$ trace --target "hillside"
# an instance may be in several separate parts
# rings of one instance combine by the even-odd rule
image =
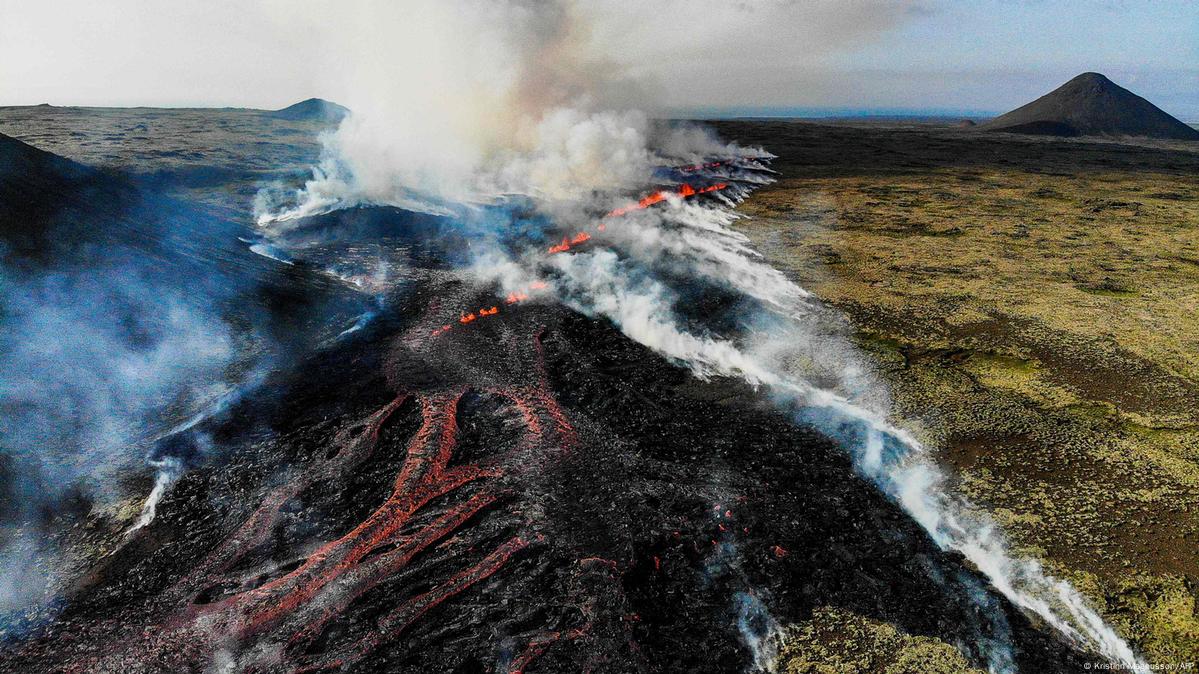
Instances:
[[[294,121],[317,121],[338,122],[351,112],[347,108],[332,102],[317,98],[310,98],[281,109],[267,113],[270,117]]]
[[[1199,131],[1178,120],[1143,98],[1117,85],[1102,74],[1089,72],[1081,74],[1048,94],[979,126],[982,130],[1058,136],[1131,136],[1183,140],[1199,140]]]

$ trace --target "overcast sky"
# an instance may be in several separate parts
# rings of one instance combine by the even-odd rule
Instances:
[[[811,107],[1006,110],[1048,91],[1081,71],[1098,71],[1185,120],[1199,120],[1199,3],[1192,0],[916,0],[660,0],[656,2],[594,0],[580,4],[593,19],[592,34],[608,58],[618,61],[652,90],[656,104],[676,108]],[[218,106],[281,107],[311,95],[339,100],[338,52],[326,34],[323,17],[354,11],[369,20],[372,2],[257,0],[0,0],[0,104]]]

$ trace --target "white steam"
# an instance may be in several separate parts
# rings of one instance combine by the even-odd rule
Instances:
[[[236,335],[203,291],[189,293],[166,284],[152,259],[124,249],[89,251],[88,266],[30,273],[16,265],[0,267],[0,287],[5,291],[0,306],[4,329],[0,336],[0,413],[0,626],[27,611],[31,620],[43,617],[34,608],[52,604],[59,586],[79,571],[72,537],[77,531],[60,519],[48,524],[46,514],[109,518],[131,494],[121,476],[145,466],[143,453],[155,434],[164,432],[171,419],[204,406],[220,396],[230,367],[240,356]],[[160,471],[138,523],[149,520],[174,475]]]
[[[324,136],[324,159],[302,191],[289,195],[276,190],[259,196],[257,218],[264,225],[363,203],[387,204],[441,214],[447,204],[486,202],[502,194],[527,194],[548,200],[577,199],[595,189],[631,186],[645,182],[651,164],[645,148],[648,123],[642,113],[604,105],[614,98],[608,94],[626,89],[619,73],[596,52],[572,2],[425,0],[373,6],[370,12],[324,16],[322,30],[340,59],[354,65],[341,74],[348,79],[350,114],[335,132]]]
[[[632,214],[607,226],[605,240],[613,241],[628,251],[636,262],[657,266],[670,265],[685,273],[727,283],[737,290],[769,304],[782,311],[798,311],[803,307],[799,302],[810,294],[789,282],[781,272],[767,265],[753,262],[761,256],[750,247],[748,238],[729,227],[738,216],[730,211],[688,204],[676,197],[671,200],[672,208],[659,212],[642,212]]]
[[[150,465],[158,470],[154,485],[144,504],[137,520],[126,530],[125,535],[129,536],[151,523],[156,515],[158,505],[166,492],[182,471],[182,462],[177,458],[171,457],[164,458],[150,461]]]
[[[767,672],[772,674],[777,671],[777,661],[779,653],[779,646],[783,638],[783,630],[756,596],[748,592],[739,592],[735,595],[734,600],[738,613],[737,626],[743,640],[753,655],[752,670],[756,672]]]
[[[783,407],[794,409],[798,420],[814,425],[850,450],[857,470],[910,513],[940,547],[960,552],[978,568],[1004,596],[1020,607],[1036,614],[1077,644],[1133,669],[1146,667],[1123,641],[1068,583],[1047,575],[1035,561],[1012,558],[998,529],[984,517],[974,514],[967,503],[945,492],[943,475],[932,461],[926,448],[906,431],[890,423],[884,415],[850,399],[845,392],[860,388],[863,371],[850,361],[837,390],[815,386],[800,377],[791,376],[777,353],[756,353],[727,339],[695,334],[681,327],[672,308],[677,302],[665,285],[645,274],[612,251],[602,250],[552,258],[563,296],[571,306],[589,315],[607,317],[631,338],[692,369],[698,377],[731,376],[768,388]],[[773,298],[773,304],[783,306],[805,293],[796,287]],[[991,656],[996,671],[1008,671],[1009,658]],[[815,355],[826,358],[836,352],[824,344]],[[764,264],[745,257],[745,266]],[[692,254],[703,261],[703,247]],[[682,214],[663,215],[665,222]],[[801,350],[813,345],[799,344]]]

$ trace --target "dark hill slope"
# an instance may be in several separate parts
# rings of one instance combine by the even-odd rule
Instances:
[[[198,264],[227,276],[253,270],[259,272],[274,265],[252,252],[236,238],[245,235],[244,225],[158,189],[159,174],[152,181],[116,169],[88,166],[37,148],[0,133],[0,262],[17,262],[38,266],[95,265],[99,256],[110,256],[120,249],[123,255],[153,257],[156,267],[195,270]]]
[[[1046,95],[979,126],[983,130],[1058,136],[1132,136],[1186,140],[1199,140],[1199,131],[1174,118],[1143,98],[1117,85],[1101,74],[1089,72],[1078,76]]]
[[[349,109],[332,102],[317,98],[311,98],[279,110],[268,112],[269,116],[279,119],[294,121],[317,121],[338,122],[349,113]]]
[[[127,185],[103,172],[38,149],[0,133],[0,241],[10,249],[19,252],[31,252],[42,247],[52,228],[51,223],[66,219],[86,201],[111,204],[115,200],[122,200],[127,193]],[[104,193],[104,199],[92,199],[98,193]]]

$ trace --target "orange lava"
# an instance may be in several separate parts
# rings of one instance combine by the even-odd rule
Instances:
[[[195,569],[158,597],[175,612],[164,617],[161,630],[112,640],[117,649],[85,664],[80,671],[118,671],[131,652],[144,659],[147,649],[163,649],[161,656],[183,663],[190,657],[206,657],[206,649],[259,641],[282,644],[279,672],[311,672],[344,669],[395,638],[432,610],[502,570],[513,556],[545,540],[539,533],[518,530],[490,548],[462,547],[457,553],[464,557],[458,569],[446,571],[421,593],[397,600],[368,633],[316,655],[308,650],[361,596],[407,569],[425,550],[453,545],[471,519],[514,496],[498,481],[506,472],[524,470],[512,458],[536,450],[548,458],[577,444],[575,432],[547,388],[539,332],[531,338],[536,383],[477,389],[506,399],[518,410],[523,421],[520,439],[508,452],[465,465],[452,461],[458,444],[458,409],[468,386],[401,395],[363,421],[333,438],[330,450],[319,452],[310,464],[267,493],[258,506],[226,539],[200,560]],[[305,554],[296,567],[275,577],[249,581],[238,563],[272,539],[291,517],[286,506],[315,485],[346,482],[374,453],[400,451],[404,457],[387,498],[356,526]],[[403,447],[381,447],[380,431],[409,399],[418,404],[421,424]],[[533,642],[520,660],[526,665],[554,642]],[[468,494],[459,491],[468,484],[475,485]],[[493,315],[499,307],[491,307],[482,315]]]
[[[548,248],[548,254],[553,254],[565,252],[576,246],[592,239],[592,237],[587,231],[581,231],[570,237],[564,237],[560,243]]]
[[[642,210],[661,202],[672,196],[686,197],[723,190],[728,187],[728,183],[718,183],[697,189],[688,184],[684,184],[676,190],[662,190],[652,193],[633,204],[615,209],[608,213],[606,217],[619,217],[637,210]]]
[[[613,210],[605,217],[617,217],[633,211],[643,209],[660,202],[673,195],[684,198],[700,194],[715,192],[727,188],[728,183],[718,183],[697,189],[689,184],[684,184],[674,191],[657,191],[641,199],[637,204]],[[588,231],[580,231],[571,236],[564,236],[559,243],[549,247],[546,253],[550,255],[571,251],[573,247],[586,243],[594,238]],[[510,292],[504,300],[506,304],[512,305],[529,299],[531,292],[548,288],[546,283],[538,281],[532,283],[527,290]],[[499,305],[460,315],[459,324],[465,325],[473,322],[480,318],[498,314]],[[438,337],[450,331],[453,326],[446,324],[431,331],[431,336]],[[679,170],[696,170],[720,165],[725,162],[714,162],[709,164],[684,167]],[[602,221],[596,224],[596,231],[605,231],[605,225]]]
[[[545,289],[549,286],[543,282],[534,282],[524,290],[510,292],[505,300],[506,304],[512,305],[529,300],[534,292]],[[467,325],[480,319],[497,315],[500,311],[499,304],[488,307],[480,308],[475,311],[461,314],[458,320],[458,324]],[[429,333],[433,337],[438,337],[453,329],[453,324],[444,324],[434,329]]]
[[[722,161],[714,161],[710,162],[697,164],[687,166],[677,167],[677,170],[683,172],[695,172],[701,170],[713,168],[717,168],[730,162]]]

